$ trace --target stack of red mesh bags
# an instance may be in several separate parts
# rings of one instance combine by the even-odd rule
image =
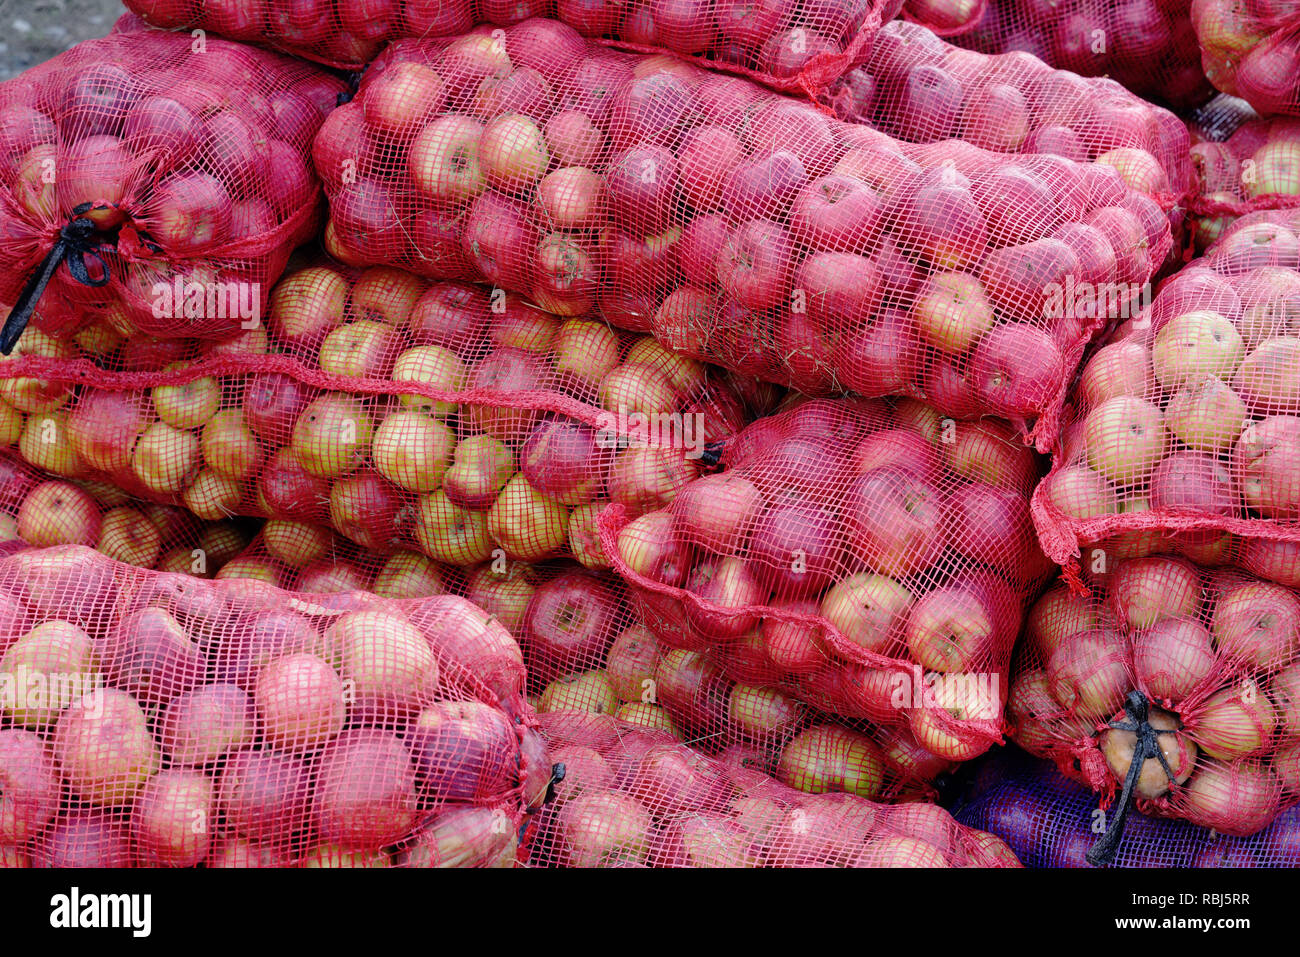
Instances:
[[[1199,106],[1215,93],[1203,73],[1200,52],[1189,11],[1189,0],[961,0],[909,0],[904,7],[905,16],[962,47],[992,54],[1018,51],[1030,54],[1052,66],[1086,76],[1108,76],[1135,93],[1181,111]]]
[[[448,281],[432,282],[392,268],[357,269],[322,260],[291,270],[271,293],[266,320],[237,338],[215,343],[196,339],[124,340],[101,327],[73,342],[30,328],[0,369],[0,399],[12,424],[7,433],[26,462],[63,477],[96,480],[157,501],[180,504],[206,520],[237,514],[325,523],[375,553],[414,549],[442,562],[467,566],[502,555],[529,562],[567,553],[599,566],[594,520],[603,504],[616,501],[637,513],[664,505],[699,469],[715,444],[773,405],[778,391],[743,375],[721,372],[667,351],[651,337],[615,332],[598,318],[570,318],[543,312],[500,290]]]
[[[702,756],[664,732],[635,727],[606,716],[561,714],[542,716],[542,729],[565,773],[531,831],[529,865],[547,867],[1017,867],[1020,863],[998,837],[958,825],[946,811],[929,804],[878,805],[848,793],[806,794],[787,787],[756,771]]]
[[[1300,5],[1292,0],[1192,0],[1191,17],[1200,46],[1202,63],[1206,77],[1221,91],[1244,99],[1262,114],[1300,115]]]
[[[972,834],[973,845],[938,806],[911,804],[894,811],[869,802],[933,796],[928,781],[954,766],[917,745],[906,726],[889,728],[822,715],[777,689],[730,678],[707,653],[666,647],[641,623],[616,576],[564,562],[444,570],[441,580],[420,579],[421,587],[459,590],[518,638],[531,701],[539,711],[557,769],[552,801],[532,832],[530,862],[535,865],[618,866],[649,863],[653,866],[987,866],[1015,861],[1004,850]],[[340,581],[373,578],[375,561],[323,529],[272,520],[250,547],[217,575],[227,579],[311,561],[319,584],[330,565]],[[767,829],[798,824],[789,815],[799,809],[808,814],[808,844],[786,847],[800,832],[775,840]],[[852,822],[853,829],[832,838],[837,824]],[[867,853],[862,840],[887,840]],[[761,810],[763,826],[756,831],[752,813]]]
[[[70,334],[100,316],[124,331],[228,337],[264,313],[267,294],[287,262],[290,251],[318,231],[320,189],[308,156],[312,138],[345,86],[336,78],[310,65],[219,39],[148,30],[84,43],[0,85],[0,161],[6,172],[0,184],[0,304],[8,307],[0,347],[7,354],[29,319],[48,332]],[[234,309],[187,315],[159,308],[160,288],[215,290],[230,294]]]
[[[400,41],[370,65],[356,99],[333,113],[315,141],[314,157],[332,206],[325,244],[344,263],[394,263],[432,278],[481,280],[522,294],[551,310],[577,316],[595,307],[615,326],[648,331],[677,352],[814,394],[923,395],[951,415],[999,414],[1049,448],[1061,397],[1087,341],[1112,314],[1060,304],[1060,293],[1082,285],[1116,287],[1116,312],[1135,299],[1170,249],[1169,219],[1153,199],[1127,186],[1121,173],[1156,177],[1153,194],[1169,182],[1162,125],[1152,116],[1141,156],[1122,146],[1113,166],[1042,154],[1007,156],[958,142],[906,144],[862,124],[832,121],[812,106],[683,63],[616,53],[575,36],[541,50],[517,43],[519,25],[500,38],[475,34],[448,41]],[[508,79],[528,69],[547,77],[549,88],[500,97],[479,94],[485,78]]]
[[[7,866],[513,866],[525,814],[544,800],[552,774],[531,710],[521,696],[523,677],[517,646],[503,628],[464,599],[447,596],[399,602],[356,591],[332,597],[327,604],[248,580],[213,581],[122,566],[83,548],[29,550],[0,560],[0,672],[5,676],[0,761],[6,782],[0,844]]]

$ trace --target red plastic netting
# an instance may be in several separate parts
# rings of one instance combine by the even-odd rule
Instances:
[[[1094,161],[1113,166],[1132,189],[1171,211],[1190,185],[1187,126],[1171,112],[1141,99],[1111,78],[1078,75],[1066,69],[1055,69],[1023,50],[994,54],[961,48],[914,23],[895,21],[881,31],[866,62],[847,76],[836,94],[839,115],[867,123],[905,142],[939,144],[944,154],[959,148],[942,142],[953,138],[996,153],[1051,154],[1079,162]]]
[[[979,788],[952,812],[959,823],[991,832],[1009,845],[1026,867],[1089,867],[1085,855],[1098,839],[1097,827],[1106,823],[1109,811],[1098,807],[1098,796],[1061,775],[1050,762],[1030,761],[1024,757],[991,761],[980,772]],[[1280,813],[1268,827],[1251,837],[1238,837],[1195,826],[1185,821],[1154,817],[1135,812],[1129,816],[1113,864],[1120,867],[1202,868],[1233,867],[1293,868],[1300,864],[1300,809],[1292,808]]]
[[[875,722],[936,759],[966,761],[1000,739],[1009,663],[1026,601],[1052,570],[1036,544],[1028,512],[1028,495],[1039,474],[1038,462],[1003,422],[959,423],[909,399],[892,407],[875,400],[809,400],[787,412],[758,421],[726,445],[723,472],[691,482],[667,508],[637,516],[613,506],[599,518],[605,552],[636,596],[645,625],[668,647],[704,651],[738,679],[771,686],[828,713]]]
[[[1275,220],[1300,217],[1300,211],[1254,213],[1237,221],[1208,254],[1165,283],[1149,308],[1119,327],[1086,362],[1063,421],[1062,441],[1050,475],[1034,492],[1033,512],[1043,549],[1055,561],[1066,564],[1085,546],[1121,538],[1129,549],[1142,547],[1149,537],[1176,536],[1203,561],[1227,547],[1229,534],[1262,541],[1242,547],[1295,551],[1300,545],[1300,248],[1296,233]],[[1279,568],[1267,576],[1287,580],[1286,570]]]
[[[489,562],[467,568],[440,566],[418,553],[398,552],[387,558],[366,554],[324,528],[279,520],[268,521],[252,545],[222,568],[217,579],[251,577],[299,590],[327,593],[361,587],[387,597],[417,597],[445,593],[462,594],[508,629],[521,647],[530,701],[539,713],[578,712],[613,715],[629,724],[663,730],[697,751],[774,775],[788,785],[804,791],[844,790],[874,799],[893,800],[933,794],[931,782],[955,768],[953,761],[924,751],[905,724],[887,727],[867,721],[841,718],[818,711],[779,688],[762,684],[763,674],[738,670],[729,674],[708,654],[665,646],[642,622],[624,584],[610,572],[586,569],[570,561],[541,563]],[[835,773],[816,778],[800,771],[799,757],[818,747],[841,747],[853,760]]]
[[[312,603],[327,607],[347,607],[355,592],[366,592],[380,599],[411,600],[445,596],[431,606],[467,612],[464,598],[474,606],[472,618],[456,618],[461,629],[442,638],[483,682],[503,699],[527,694],[529,675],[520,642],[523,636],[522,609],[518,608],[518,586],[525,575],[531,577],[533,567],[519,562],[489,563],[465,569],[441,565],[418,553],[400,551],[385,557],[369,553],[323,526],[275,519],[266,521],[251,543],[222,567],[215,576],[217,580],[252,579],[285,591],[312,594]]]
[[[418,598],[451,593],[461,579],[456,569],[438,562],[415,550],[398,550],[386,555],[376,555],[324,526],[286,519],[268,519],[249,544],[226,562],[216,575],[217,579],[238,578],[257,579],[283,589],[321,594],[351,591],[367,591],[382,597],[398,599]]]
[[[875,800],[894,800],[932,794],[931,781],[954,768],[951,759],[926,752],[906,726],[891,726],[817,710],[767,680],[770,676],[709,649],[687,650],[662,641],[640,616],[640,604],[628,597],[626,586],[612,574],[563,565],[494,572],[489,568],[475,572],[467,582],[466,594],[490,611],[504,606],[506,616],[516,617],[534,704],[542,715],[576,712],[615,716],[626,724],[664,731],[698,752],[775,777],[785,785],[807,793],[846,792]],[[841,756],[836,762],[816,763],[828,751]]]
[[[565,777],[555,786],[555,798],[537,817],[530,841],[529,866],[555,867],[1016,867],[1020,864],[1000,839],[957,824],[943,808],[921,803],[882,806],[848,793],[805,794],[788,788],[763,773],[733,763],[711,759],[673,740],[668,733],[628,725],[612,718],[566,714],[541,716],[554,761],[565,766]],[[842,749],[828,747],[807,757],[808,766],[840,764],[847,756]]]
[[[325,244],[343,261],[392,263],[439,278],[475,277],[524,294],[547,309],[577,315],[597,305],[612,324],[651,332],[676,351],[816,394],[924,394],[953,415],[998,414],[1018,421],[1044,449],[1051,442],[1059,399],[1087,340],[1108,318],[1074,296],[1078,283],[1113,286],[1117,312],[1129,307],[1170,248],[1169,220],[1153,201],[1128,189],[1114,167],[1048,155],[1004,156],[959,143],[906,145],[861,124],[830,120],[812,106],[682,64],[589,48],[551,63],[560,93],[481,108],[472,91],[482,75],[513,75],[506,44],[478,34],[447,42],[396,42],[369,70],[356,100],[335,112],[316,139],[314,157],[332,203]]]
[[[34,468],[8,449],[0,453],[0,548],[43,547],[78,544],[91,547],[114,560],[148,569],[184,573],[209,578],[249,545],[252,534],[245,524],[230,520],[202,521],[182,508],[133,499],[121,490],[103,483],[65,480]]]
[[[903,0],[554,0],[279,0],[255,0],[234,5],[228,0],[127,0],[126,6],[147,21],[166,28],[205,28],[230,38],[271,47],[338,67],[359,70],[375,58],[389,41],[405,38],[439,38],[475,31],[489,37],[496,28],[525,25],[511,37],[511,55],[530,68],[528,74],[503,86],[485,77],[480,88],[484,96],[534,94],[555,81],[546,64],[562,50],[580,48],[585,36],[606,46],[646,53],[668,52],[704,65],[757,79],[777,89],[816,96],[863,59],[878,27],[895,16]],[[559,30],[542,18],[553,18],[565,27]]]
[[[1189,121],[1193,137],[1191,156],[1196,174],[1194,195],[1188,201],[1189,214],[1194,217],[1196,247],[1203,250],[1215,243],[1238,217],[1256,211],[1300,208],[1300,120],[1287,117],[1260,118],[1241,100],[1222,95]]]
[[[1091,576],[1092,593],[1085,598],[1060,585],[1049,591],[1030,611],[1024,644],[1019,648],[1008,706],[1014,741],[1033,753],[1054,758],[1064,773],[1107,795],[1116,792],[1134,764],[1133,797],[1143,812],[1183,818],[1226,834],[1249,835],[1262,829],[1300,794],[1300,597],[1292,590],[1233,568],[1203,569],[1181,557],[1153,556],[1112,563],[1104,574]]]
[[[991,55],[1016,51],[1031,54],[1052,66],[1086,76],[1108,76],[1136,94],[1166,104],[1179,111],[1193,108],[1212,98],[1215,91],[1203,74],[1200,52],[1190,17],[1190,0],[948,0],[910,0],[903,9],[906,16],[960,46]]]
[[[0,405],[19,452],[30,463],[66,478],[98,478],[144,497],[183,505],[201,518],[252,515],[328,524],[371,551],[416,549],[441,562],[469,566],[497,554],[530,562],[567,552],[594,564],[594,515],[609,500],[640,509],[661,507],[696,473],[714,445],[775,402],[777,389],[670,353],[649,336],[615,332],[599,319],[546,314],[497,289],[423,279],[392,268],[355,269],[319,260],[290,271],[271,293],[266,321],[229,342],[126,339],[99,325],[73,343],[30,328],[0,370]]]
[[[490,688],[478,675],[512,638],[464,599],[447,596],[395,602],[356,591],[326,604],[247,580],[215,582],[130,568],[78,547],[28,551],[0,560],[0,689],[0,771],[6,782],[0,831],[8,862],[23,866],[513,866],[524,813],[544,799],[552,773],[530,709],[513,688]]]
[[[1200,46],[1202,64],[1207,77],[1219,90],[1245,99],[1261,113],[1300,115],[1300,5],[1293,0],[1191,0],[1191,17]]]
[[[345,85],[318,68],[214,38],[197,38],[151,30],[88,41],[0,85],[0,302],[12,306],[0,345],[6,353],[29,318],[47,332],[69,333],[102,316],[126,331],[216,337],[233,335],[265,311],[266,296],[294,248],[319,227],[319,184],[307,159],[311,140]],[[164,307],[159,293],[195,289],[223,306],[197,318]]]

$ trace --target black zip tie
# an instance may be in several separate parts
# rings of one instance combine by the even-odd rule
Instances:
[[[562,762],[553,764],[551,778],[548,784],[548,788],[542,805],[551,804],[555,798],[555,786],[566,778],[567,770],[566,765]]]
[[[725,445],[725,441],[716,441],[706,445],[699,458],[700,462],[707,468],[715,468],[720,464]]]
[[[347,89],[337,94],[336,99],[336,106],[342,106],[352,101],[359,90],[359,86],[369,64],[365,64],[360,70],[349,72],[344,79],[347,85]]]
[[[1133,793],[1146,760],[1156,757],[1171,782],[1176,779],[1158,742],[1159,735],[1176,733],[1170,730],[1159,731],[1151,727],[1149,720],[1149,701],[1142,692],[1134,690],[1127,695],[1125,703],[1126,720],[1109,723],[1109,728],[1136,732],[1134,751],[1117,805],[1117,809],[1106,830],[1085,854],[1086,861],[1093,866],[1106,866],[1112,862],[1121,841],[1126,820],[1133,803]]]
[[[111,278],[107,264],[99,254],[97,245],[90,240],[96,228],[92,221],[79,215],[61,227],[59,237],[38,268],[28,278],[0,332],[0,354],[9,355],[24,331],[46,287],[61,263],[65,262],[73,278],[84,285],[94,287],[106,285]],[[86,255],[95,259],[103,269],[104,275],[98,279],[91,278],[85,260]],[[88,210],[78,207],[83,212]]]

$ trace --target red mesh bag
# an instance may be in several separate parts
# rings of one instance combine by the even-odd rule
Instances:
[[[524,813],[544,799],[552,772],[530,710],[515,687],[492,687],[484,678],[510,636],[466,600],[446,596],[399,602],[353,591],[326,604],[243,579],[217,582],[130,568],[78,547],[28,551],[0,560],[0,672],[8,678],[0,725],[0,764],[7,782],[0,839],[20,866],[512,866]]]
[[[1030,54],[1056,68],[1087,76],[1108,76],[1136,94],[1166,104],[1179,111],[1195,108],[1211,98],[1215,91],[1203,74],[1200,52],[1189,14],[1190,0],[1067,0],[1043,2],[1036,0],[910,0],[904,7],[904,15],[960,46],[991,55],[1018,51]]]
[[[1200,46],[1202,64],[1207,77],[1219,90],[1245,99],[1262,114],[1300,115],[1300,5],[1291,0],[1247,0],[1243,4],[1226,0],[1192,0],[1191,18]]]
[[[1132,545],[1150,536],[1178,536],[1187,548],[1223,552],[1228,534],[1270,540],[1292,550],[1300,543],[1300,468],[1300,336],[1300,239],[1277,218],[1300,217],[1300,210],[1287,213],[1259,213],[1239,219],[1208,254],[1166,282],[1147,310],[1120,326],[1086,362],[1063,421],[1061,446],[1050,475],[1034,492],[1033,515],[1044,551],[1056,562],[1068,564],[1083,546],[1121,537]]]
[[[597,305],[612,324],[650,332],[675,351],[815,394],[923,394],[953,415],[997,414],[1023,422],[1043,448],[1049,445],[1066,379],[1104,317],[1056,308],[1059,291],[1081,281],[1114,283],[1128,304],[1170,249],[1169,221],[1154,202],[1126,188],[1115,168],[1047,155],[1003,156],[958,143],[905,145],[861,124],[834,121],[808,105],[685,65],[587,47],[554,62],[556,96],[484,110],[471,90],[481,74],[513,75],[508,29],[505,44],[483,46],[480,35],[445,42],[396,42],[367,72],[356,100],[335,112],[316,139],[314,156],[332,205],[325,245],[346,262],[395,264],[429,276],[485,279],[558,312],[579,313]]]
[[[0,351],[8,353],[29,319],[51,333],[68,333],[97,316],[109,317],[124,330],[170,335],[230,336],[263,314],[267,294],[293,250],[319,227],[319,186],[308,158],[309,143],[345,85],[318,68],[221,40],[149,30],[88,41],[0,85],[0,303],[11,307],[0,338]],[[195,291],[209,306],[200,317],[167,308],[160,294],[174,290]]]
[[[131,498],[119,489],[98,483],[66,480],[35,468],[7,449],[0,453],[0,547],[12,548],[80,545],[92,547],[109,558],[139,567],[211,577],[250,543],[251,533],[242,523],[227,520],[204,522],[183,509]]]
[[[1195,191],[1187,205],[1194,219],[1196,247],[1202,250],[1212,245],[1238,217],[1256,211],[1300,208],[1300,120],[1287,117],[1259,118],[1243,101],[1226,96],[1217,99],[1196,115],[1190,125],[1194,141],[1190,151],[1195,172]]]
[[[1109,840],[1113,841],[1130,798],[1143,813],[1181,818],[1228,835],[1257,834],[1300,794],[1300,664],[1300,599],[1295,590],[1256,578],[1236,568],[1205,569],[1179,557],[1151,556],[1112,564],[1105,575],[1091,577],[1091,594],[1081,597],[1061,584],[1044,595],[1029,613],[1025,640],[1018,652],[1008,706],[1013,740],[1034,754],[1053,758],[1065,774],[1106,795],[1121,794]]]
[[[15,422],[26,414],[16,445],[25,459],[56,474],[107,481],[137,495],[182,505],[204,519],[252,515],[328,524],[370,551],[417,549],[442,562],[469,566],[496,554],[531,562],[567,552],[594,564],[594,517],[607,500],[647,509],[665,504],[710,455],[710,447],[774,401],[777,389],[670,353],[648,336],[615,332],[598,319],[549,315],[497,290],[451,282],[432,282],[392,268],[355,269],[319,261],[290,271],[271,293],[267,321],[234,341],[144,340],[85,334],[75,343],[29,330],[0,371],[0,395]]]
[[[530,835],[528,866],[553,867],[1020,867],[1020,863],[1000,839],[957,824],[946,811],[933,804],[878,805],[854,794],[830,793],[811,795],[791,789],[759,771],[701,755],[664,732],[632,726],[607,716],[542,715],[542,726],[555,761],[564,766],[564,776],[555,786],[555,797],[537,817]],[[829,748],[820,758],[830,763],[839,756]]]
[[[555,0],[531,0],[509,3],[498,0],[298,0],[256,0],[236,7],[224,0],[128,0],[126,6],[149,22],[163,27],[209,29],[229,38],[264,45],[338,67],[360,70],[377,56],[388,41],[404,38],[448,37],[473,31],[489,38],[494,29],[528,22],[511,40],[511,55],[528,64],[529,74],[503,86],[486,77],[480,88],[484,96],[535,96],[555,82],[548,61],[582,45],[581,36],[595,39],[603,45],[646,53],[672,53],[710,67],[755,78],[777,89],[816,95],[862,60],[879,25],[895,16],[903,0],[767,0],[760,4],[729,0]]]
[[[979,772],[988,783],[952,811],[959,824],[990,832],[1008,844],[1026,867],[1088,867],[1087,852],[1094,845],[1109,815],[1098,807],[1098,797],[1088,789],[1062,776],[1051,763],[1022,760],[993,762]],[[1293,807],[1279,814],[1267,828],[1248,838],[1222,834],[1179,820],[1148,816],[1136,811],[1127,816],[1123,837],[1110,864],[1133,868],[1296,867],[1300,862],[1300,814]]]
[[[1008,669],[1025,602],[1051,570],[1038,548],[1028,515],[1028,495],[1039,474],[1035,457],[1003,422],[958,423],[908,399],[892,408],[878,401],[810,400],[788,412],[756,422],[725,446],[724,471],[688,484],[669,507],[637,517],[611,506],[599,519],[605,551],[636,597],[645,624],[666,647],[705,651],[738,680],[771,686],[830,714],[873,721],[929,761],[967,761],[1000,740]]]
[[[1111,78],[1077,75],[1067,69],[1054,69],[1023,50],[993,54],[957,47],[917,24],[896,20],[881,30],[865,63],[846,77],[836,101],[840,115],[866,122],[904,142],[941,144],[952,138],[998,153],[1042,153],[1112,165],[1132,189],[1171,210],[1189,187],[1188,134],[1184,123],[1169,111],[1144,101]],[[944,143],[944,154],[957,148]]]

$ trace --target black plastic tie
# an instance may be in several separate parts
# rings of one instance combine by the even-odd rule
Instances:
[[[721,441],[708,443],[704,448],[699,457],[699,461],[707,468],[716,468],[720,463],[725,446],[725,442]]]
[[[547,792],[543,802],[544,805],[552,803],[556,796],[555,791],[556,785],[565,779],[567,772],[566,765],[562,762],[553,764],[552,769],[551,778],[548,784]]]
[[[1136,738],[1133,755],[1128,768],[1115,812],[1106,830],[1085,854],[1086,861],[1094,866],[1106,866],[1112,862],[1122,839],[1125,823],[1133,802],[1133,795],[1145,760],[1156,758],[1170,780],[1174,780],[1174,775],[1159,745],[1159,734],[1173,732],[1154,729],[1149,722],[1149,701],[1141,691],[1129,691],[1125,703],[1126,720],[1111,722],[1110,728],[1135,732]]]
[[[80,215],[68,221],[60,230],[59,237],[37,269],[29,276],[0,332],[0,354],[9,355],[24,331],[44,291],[60,264],[66,262],[70,275],[83,285],[94,287],[106,285],[111,279],[107,264],[98,251],[98,245],[92,240],[96,227],[92,221]],[[92,278],[86,263],[88,256],[98,262],[104,272],[100,278]]]

